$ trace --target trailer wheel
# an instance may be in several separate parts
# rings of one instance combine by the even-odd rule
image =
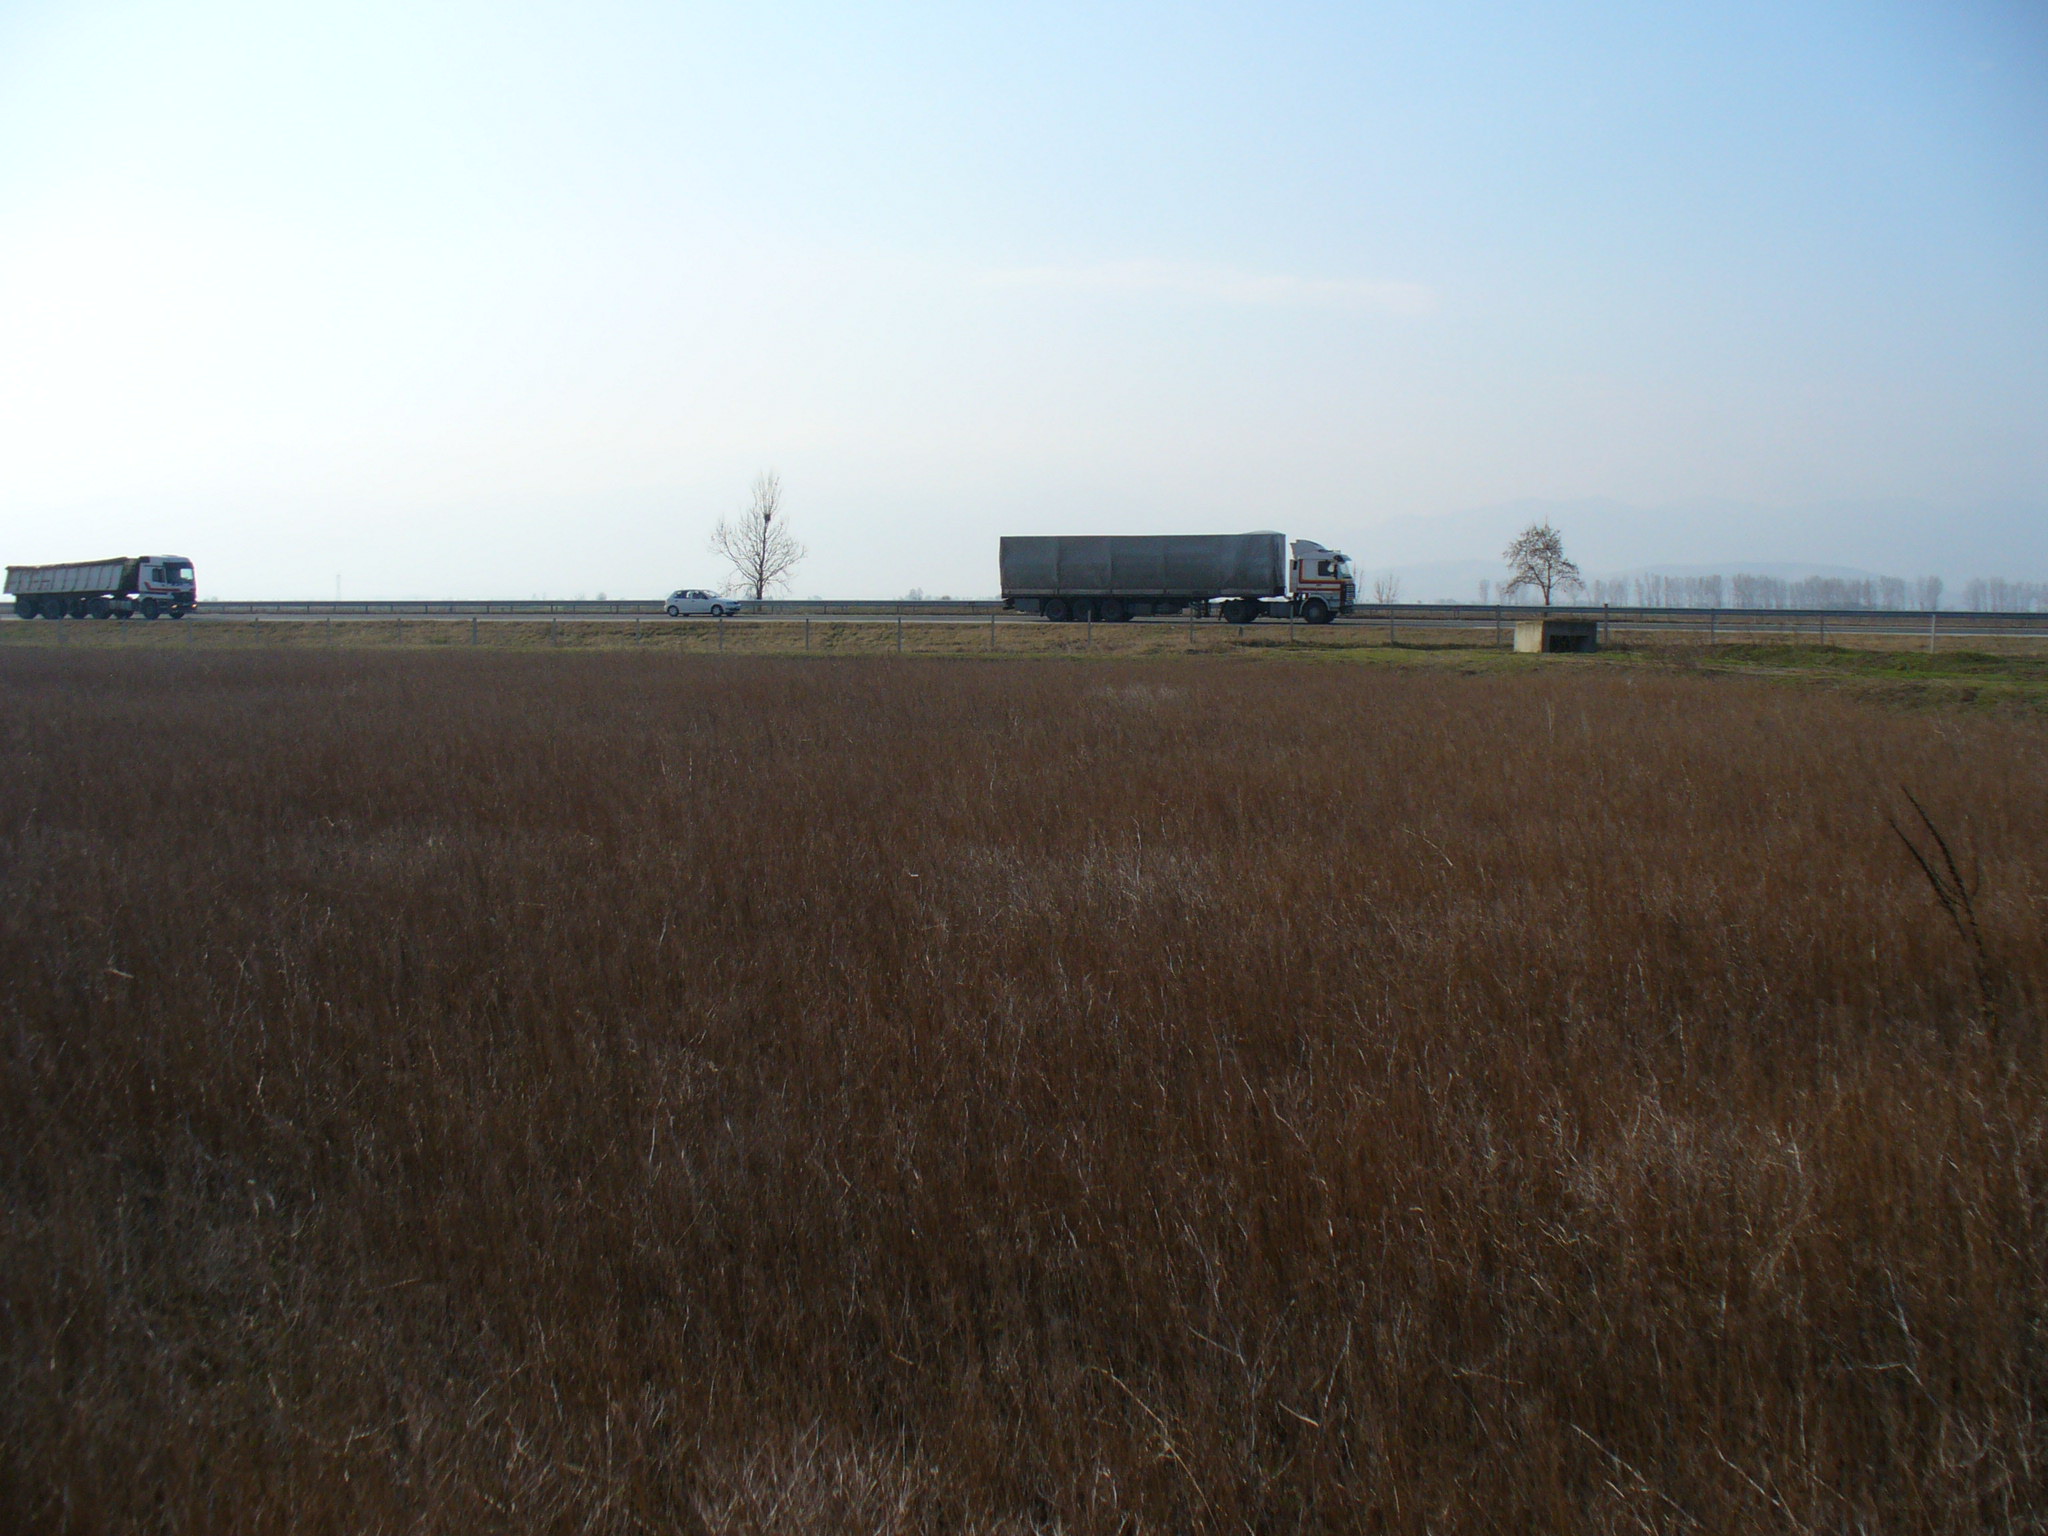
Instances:
[[[1072,617],[1072,611],[1069,604],[1064,598],[1055,596],[1044,599],[1041,605],[1041,613],[1049,622],[1066,622]]]
[[[1121,599],[1112,596],[1099,599],[1096,608],[1096,617],[1101,621],[1111,623],[1122,622],[1127,616],[1126,606]]]
[[[1303,606],[1302,615],[1306,623],[1316,625],[1326,624],[1332,621],[1333,615],[1327,603],[1322,598],[1310,598]]]
[[[88,616],[94,619],[106,619],[111,617],[113,611],[111,602],[105,596],[96,596],[89,600],[87,606]]]

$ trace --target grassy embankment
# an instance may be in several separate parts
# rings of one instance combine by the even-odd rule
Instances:
[[[2048,1488],[2048,1082],[2038,1025],[2048,989],[2048,734],[2036,719],[1876,710],[1847,695],[1637,665],[1302,667],[705,658],[183,645],[0,651],[0,1200],[0,1520],[13,1530],[949,1530],[2039,1530]],[[1887,824],[1916,793],[1974,881],[1983,973]]]

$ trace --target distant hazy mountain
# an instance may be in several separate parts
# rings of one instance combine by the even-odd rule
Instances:
[[[1756,573],[1798,579],[1808,576],[1941,575],[1952,587],[1974,576],[2048,580],[2048,505],[1981,507],[1961,511],[1903,502],[1773,508],[1724,502],[1683,503],[1650,508],[1602,500],[1563,502],[1528,500],[1431,517],[1402,517],[1338,533],[1338,540],[1355,561],[1367,593],[1380,572],[1400,575],[1405,600],[1476,599],[1479,580],[1500,580],[1500,550],[1529,523],[1547,519],[1563,533],[1567,551],[1590,578],[1645,572],[1672,574]]]

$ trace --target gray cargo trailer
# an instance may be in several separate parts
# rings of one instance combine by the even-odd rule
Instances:
[[[1007,607],[1061,621],[1091,618],[1114,622],[1148,614],[1171,614],[1221,598],[1225,619],[1247,623],[1265,613],[1265,599],[1280,598],[1310,622],[1324,622],[1351,607],[1354,591],[1346,558],[1309,541],[1296,541],[1292,572],[1285,535],[1263,530],[1245,534],[1126,536],[1013,536],[1000,539],[1001,592]]]

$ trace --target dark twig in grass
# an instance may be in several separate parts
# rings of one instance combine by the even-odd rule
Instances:
[[[1977,912],[1976,899],[1980,878],[1965,878],[1947,838],[1912,792],[1901,785],[1901,789],[1939,853],[1940,869],[1893,817],[1887,816],[1888,824],[1911,855],[1972,958],[1974,974],[1984,1021],[1995,1032],[2000,1021],[1994,986],[1994,967]]]

